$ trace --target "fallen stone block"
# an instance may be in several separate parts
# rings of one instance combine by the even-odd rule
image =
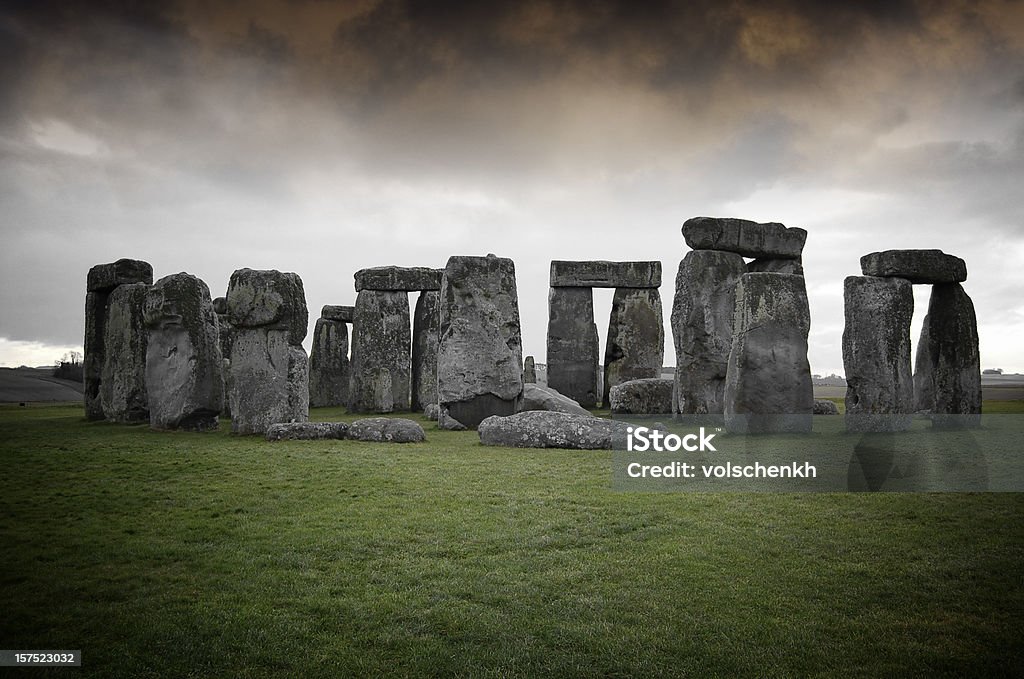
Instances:
[[[629,433],[634,425],[628,423],[595,417],[548,411],[528,411],[509,416],[491,416],[479,424],[478,431],[482,445],[509,447],[528,448],[605,449],[625,449]]]
[[[380,418],[365,418],[357,420],[350,424],[345,435],[347,439],[360,441],[398,443],[422,442],[426,440],[424,431],[418,423],[408,419],[388,418],[378,417]]]
[[[639,415],[656,414],[672,414],[672,406],[674,383],[674,379],[652,378],[625,381],[615,386],[610,391],[610,406],[612,414],[635,414]]]
[[[294,423],[276,423],[269,426],[266,435],[266,441],[299,440],[317,440],[344,439],[349,425],[341,422],[296,422]]]
[[[839,411],[837,405],[832,401],[824,399],[815,399],[812,411],[814,415],[838,415]]]
[[[590,412],[585,409],[577,402],[553,389],[532,383],[526,383],[524,386],[523,399],[520,411],[548,411],[591,416]]]

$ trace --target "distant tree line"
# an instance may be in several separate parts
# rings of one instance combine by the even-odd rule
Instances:
[[[83,371],[82,353],[77,351],[71,351],[66,353],[56,364],[54,369],[53,376],[58,378],[80,382],[84,382]]]

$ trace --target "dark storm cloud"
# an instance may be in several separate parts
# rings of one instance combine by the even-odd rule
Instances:
[[[579,70],[595,78],[628,79],[660,90],[704,86],[738,65],[751,67],[749,82],[757,87],[776,86],[795,76],[808,77],[827,56],[844,53],[849,42],[872,30],[917,30],[920,21],[914,4],[905,2],[850,3],[788,2],[767,3],[583,1],[503,2],[384,0],[365,13],[341,22],[333,38],[338,54],[356,64],[351,85],[362,85],[370,96],[395,96],[426,80],[454,78],[467,88],[557,76]]]
[[[250,21],[245,38],[239,42],[239,50],[263,61],[282,63],[289,61],[293,56],[293,49],[287,37],[259,24],[254,21]]]
[[[677,227],[685,217],[719,211],[813,228],[807,264],[816,329],[829,328],[833,355],[842,323],[841,276],[856,271],[858,253],[877,245],[950,247],[992,280],[1015,273],[986,256],[976,233],[997,238],[1005,252],[1020,246],[1024,81],[1024,13],[1017,2],[646,2],[561,0],[510,2],[458,2],[263,0],[236,2],[181,1],[161,3],[7,3],[0,12],[0,195],[4,248],[0,248],[0,337],[80,343],[81,282],[88,264],[124,256],[148,258],[159,272],[192,268],[219,293],[235,265],[293,269],[303,274],[311,303],[351,303],[351,272],[365,265],[441,265],[451,252],[494,251],[518,260],[526,343],[542,356],[546,258],[650,258],[664,251],[666,271],[674,271],[682,246]],[[1008,298],[979,299],[979,311],[1014,303]],[[47,281],[20,291],[41,270]]]

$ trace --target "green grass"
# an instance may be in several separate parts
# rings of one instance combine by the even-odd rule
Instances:
[[[1024,673],[1024,502],[1022,494],[748,494],[620,493],[610,490],[610,452],[484,448],[474,432],[441,432],[425,421],[427,444],[391,445],[343,441],[274,443],[226,434],[161,433],[82,420],[80,406],[0,407],[2,590],[0,648],[82,649],[86,676],[315,676],[387,675],[482,676],[779,676],[1010,675]],[[354,419],[337,410],[320,409],[313,419]]]

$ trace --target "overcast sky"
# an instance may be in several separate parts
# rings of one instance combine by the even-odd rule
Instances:
[[[301,274],[313,324],[322,304],[353,304],[355,270],[387,264],[443,267],[449,254],[499,254],[516,262],[525,352],[544,361],[549,263],[552,259],[662,260],[662,298],[668,322],[678,262],[687,250],[679,226],[692,215],[734,216],[801,227],[809,232],[804,257],[811,312],[810,360],[814,373],[842,372],[843,278],[860,273],[858,259],[867,252],[895,248],[939,248],[965,259],[980,326],[982,366],[1024,372],[1024,4],[1017,2],[864,2],[843,6],[807,1],[638,3],[577,0],[526,2],[210,2],[196,0],[139,9],[134,2],[30,3],[0,14],[0,365],[45,364],[82,345],[86,272],[94,264],[131,256],[151,262],[158,277],[184,270],[202,277],[219,297],[236,267],[273,268]],[[595,309],[603,348],[611,291],[596,294]],[[927,303],[927,288],[916,286],[915,340]],[[666,365],[675,365],[670,331],[666,325]]]

